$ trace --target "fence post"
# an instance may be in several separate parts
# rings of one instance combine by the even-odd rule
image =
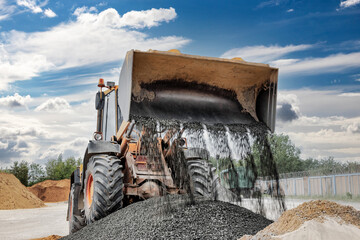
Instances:
[[[308,196],[311,196],[311,189],[310,180],[310,176],[308,176]]]
[[[296,179],[294,177],[294,195],[297,196],[296,191]]]
[[[323,196],[323,192],[322,183],[322,177],[320,177],[320,192],[321,196]]]
[[[333,189],[334,197],[336,194],[336,182],[335,175],[333,175]]]
[[[350,195],[352,193],[351,188],[351,179],[349,174],[348,176],[348,181],[349,191]]]

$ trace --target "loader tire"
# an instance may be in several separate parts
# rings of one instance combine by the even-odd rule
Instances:
[[[69,219],[69,234],[73,233],[81,229],[86,225],[84,216],[80,212],[78,208],[78,199],[80,190],[80,186],[76,186],[75,184],[72,184],[71,189],[69,196],[69,201],[68,206],[69,216],[68,221]]]
[[[213,200],[216,200],[218,193],[217,193],[219,185],[219,180],[215,173],[216,169],[212,167],[211,163],[206,160],[199,159],[197,160],[191,160],[187,161],[188,169],[188,174],[190,175],[191,185],[191,189],[193,194],[209,198]]]
[[[116,211],[122,207],[123,191],[123,179],[122,166],[120,161],[116,156],[102,155],[95,155],[90,158],[85,175],[84,196],[84,206],[86,223],[89,224],[106,216]]]

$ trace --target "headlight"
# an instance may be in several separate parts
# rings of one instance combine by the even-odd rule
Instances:
[[[95,132],[93,136],[94,138],[94,140],[99,141],[103,139],[102,133],[96,132]]]

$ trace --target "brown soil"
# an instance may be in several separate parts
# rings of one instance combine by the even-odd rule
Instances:
[[[52,235],[42,238],[31,239],[34,240],[56,240],[62,238],[62,236],[56,235]]]
[[[41,207],[45,205],[41,200],[32,193],[23,185],[21,183],[14,175],[5,173],[0,173],[0,210],[20,209],[25,208],[36,208]]]
[[[300,205],[296,208],[284,212],[278,220],[264,229],[254,236],[254,238],[248,236],[241,238],[241,240],[260,239],[271,239],[271,236],[281,235],[285,233],[292,232],[296,230],[305,222],[310,220],[315,219],[321,222],[325,220],[327,216],[328,217],[332,217],[338,219],[344,223],[351,224],[359,228],[360,228],[360,211],[358,211],[354,208],[350,206],[344,206],[331,201],[323,200],[316,200],[312,201],[306,202]]]
[[[36,184],[31,187],[27,188],[44,202],[58,202],[67,201],[68,199],[69,194],[70,190],[70,180],[68,179],[65,179],[61,180],[47,180]]]

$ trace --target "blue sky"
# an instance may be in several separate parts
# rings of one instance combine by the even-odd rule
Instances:
[[[97,78],[102,77],[107,80],[117,81],[122,62],[127,50],[134,49],[146,50],[150,49],[165,50],[176,48],[183,53],[226,58],[241,57],[247,61],[267,63],[280,69],[279,82],[277,133],[287,133],[297,146],[301,148],[304,157],[322,158],[332,156],[341,161],[360,161],[360,63],[360,0],[296,1],[287,0],[251,1],[126,1],[56,1],[20,0],[12,1],[0,0],[0,166],[6,166],[17,160],[25,160],[42,163],[58,154],[81,156],[88,140],[94,130],[95,114],[93,102]]]

